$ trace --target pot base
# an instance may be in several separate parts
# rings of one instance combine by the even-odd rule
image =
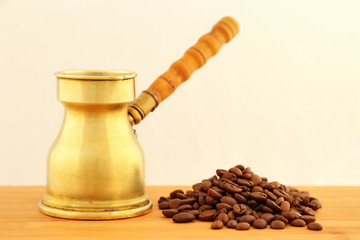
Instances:
[[[80,220],[104,220],[119,219],[135,217],[143,215],[151,212],[152,207],[152,203],[149,199],[147,204],[143,206],[135,208],[130,208],[125,210],[121,210],[93,211],[80,211],[65,209],[55,208],[44,204],[42,200],[38,204],[40,212],[44,214],[49,216],[67,219]]]

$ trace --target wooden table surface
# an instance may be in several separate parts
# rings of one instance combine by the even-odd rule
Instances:
[[[319,210],[316,217],[323,226],[323,230],[319,232],[288,226],[283,230],[274,230],[269,228],[261,230],[252,228],[247,231],[237,231],[233,229],[211,230],[209,222],[198,222],[179,224],[173,223],[171,219],[163,217],[157,206],[157,199],[163,195],[168,195],[170,191],[179,188],[187,191],[191,187],[163,186],[147,186],[147,193],[154,204],[153,211],[149,214],[140,217],[128,219],[104,221],[90,221],[68,220],[45,216],[38,211],[37,204],[44,194],[45,187],[37,186],[35,187],[0,187],[0,240],[15,239],[114,239],[244,239],[248,240],[255,239],[275,239],[279,240],[314,239],[318,240],[325,239],[346,239],[360,240],[360,186],[352,187],[345,186],[307,187],[299,187],[300,190],[307,190],[313,196],[318,198],[323,204],[323,208]]]

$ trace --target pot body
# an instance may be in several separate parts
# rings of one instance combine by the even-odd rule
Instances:
[[[62,127],[58,136],[49,151],[47,166],[47,184],[46,193],[39,205],[41,212],[48,215],[62,218],[95,220],[124,218],[137,216],[147,213],[151,210],[152,205],[145,193],[144,188],[145,184],[144,159],[142,150],[134,134],[128,119],[128,106],[135,96],[134,78],[136,73],[122,71],[70,71],[57,73],[58,81],[58,98],[63,104],[65,108],[65,115]]]

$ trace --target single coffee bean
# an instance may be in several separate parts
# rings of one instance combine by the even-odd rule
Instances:
[[[229,172],[234,174],[238,177],[241,177],[243,175],[241,170],[239,168],[235,167],[232,168],[231,169],[230,167]]]
[[[282,212],[283,211],[284,212],[289,211],[290,207],[290,203],[287,201],[283,201],[280,206]]]
[[[236,193],[235,192],[234,197],[237,201],[239,203],[246,203],[247,201],[247,199],[238,193]]]
[[[295,215],[291,212],[289,211],[285,211],[287,212],[281,212],[281,215],[284,217],[290,222],[295,219]]]
[[[270,224],[274,219],[274,215],[270,213],[266,213],[262,214],[260,218],[264,219],[267,223],[268,224]]]
[[[202,182],[200,186],[200,189],[205,192],[209,191],[207,190],[212,187],[212,182],[207,180],[206,180]]]
[[[196,191],[200,190],[200,187],[201,183],[197,183],[193,185],[192,188],[195,192]]]
[[[235,174],[233,173],[227,172],[229,173],[225,173],[221,178],[229,179],[230,181],[235,182],[237,178]]]
[[[266,205],[271,208],[274,212],[281,212],[282,210],[280,206],[273,201],[269,199],[266,200]]]
[[[169,209],[170,207],[170,203],[166,201],[164,201],[159,204],[159,209],[163,210],[164,209]]]
[[[261,192],[252,192],[250,195],[252,199],[253,199],[258,202],[261,202],[266,201],[267,197],[267,195],[265,193]]]
[[[186,191],[186,195],[188,198],[192,198],[193,196],[193,191],[192,190],[188,190]]]
[[[285,225],[285,223],[279,220],[275,220],[271,222],[270,227],[273,229],[284,229]]]
[[[199,208],[200,211],[204,211],[213,209],[213,207],[209,205],[205,205],[207,204],[203,205],[200,207]]]
[[[229,211],[230,210],[233,208],[232,206],[226,203],[217,203],[216,206],[217,210],[223,209],[223,208]]]
[[[185,193],[182,191],[184,190],[179,189],[172,191],[170,194],[170,198],[173,198],[171,199],[176,198],[176,194],[179,193],[183,193],[181,194]]]
[[[188,211],[188,213],[195,215],[196,219],[198,216],[201,212],[199,209],[194,210],[196,209]]]
[[[170,218],[171,218],[175,215],[179,213],[180,212],[176,209],[166,209],[162,211],[162,213],[165,217]]]
[[[280,197],[276,199],[275,202],[277,205],[278,203],[279,207],[284,200],[284,198],[282,197]]]
[[[186,204],[193,204],[197,202],[198,201],[194,198],[188,198],[186,199],[182,199],[181,201],[181,205]]]
[[[320,201],[316,199],[312,200],[309,204],[309,208],[310,207],[314,210],[316,211],[317,210],[322,207],[322,205]]]
[[[277,197],[283,197],[286,201],[289,197],[288,192],[287,194],[284,190],[280,189],[274,189],[273,192]]]
[[[309,230],[313,230],[318,231],[322,230],[322,225],[316,222],[312,222],[308,224],[307,227]]]
[[[285,223],[285,225],[289,223],[289,222],[286,218],[281,215],[277,214],[274,215],[274,220],[279,220]]]
[[[317,221],[315,220],[317,219],[313,216],[309,215],[303,215],[299,218],[305,221],[307,225],[310,223]]]
[[[185,205],[181,205],[176,209],[180,211],[191,210],[193,208],[192,205],[188,204],[183,204]]]
[[[253,186],[251,189],[252,192],[263,192],[264,191],[262,187],[258,186]]]
[[[222,198],[221,196],[220,202],[225,203],[226,203],[232,206],[237,203],[236,199],[233,198],[228,196],[223,196]]]
[[[215,199],[220,199],[222,196],[222,194],[221,194],[215,190],[211,188],[210,188],[207,193],[207,194]]]
[[[173,216],[173,218],[172,218],[174,222],[181,223],[189,222],[194,220],[195,219],[195,215],[185,212],[181,212]]]
[[[302,211],[304,215],[309,215],[314,216],[316,215],[316,211],[309,207],[302,207]]]
[[[215,221],[211,224],[211,228],[214,229],[222,229],[224,225],[225,224],[221,221]]]
[[[235,166],[236,167],[243,171],[245,168],[243,165],[240,164]]]
[[[247,210],[248,209],[246,205],[244,204],[234,204],[233,206],[233,210],[236,215],[241,215],[245,214],[245,213]]]
[[[209,209],[211,210],[206,210],[200,213],[198,217],[199,220],[204,221],[208,221],[213,220],[215,215],[217,211],[216,209]]]
[[[237,179],[236,181],[238,185],[243,186],[245,186],[249,188],[251,187],[251,185],[249,181],[245,179]]]
[[[263,206],[262,209],[263,212],[267,213],[271,213],[271,214],[275,212],[270,208],[267,206]]]
[[[296,218],[300,218],[301,217],[301,213],[294,209],[290,208],[289,212],[291,212],[295,217]]]
[[[228,171],[223,169],[218,169],[217,168],[216,173],[219,177],[221,177],[225,174],[229,172]]]
[[[229,211],[228,214],[228,216],[230,220],[234,220],[235,218],[235,216],[234,211]]]
[[[273,193],[266,189],[265,188],[264,192],[267,196],[269,198],[274,201],[276,201],[278,197]]]
[[[215,205],[219,202],[217,200],[210,196],[206,196],[205,199],[206,204],[211,205]]]
[[[175,209],[179,207],[181,204],[181,200],[177,198],[173,199],[171,199],[170,203],[170,207],[171,209]]]
[[[265,220],[261,218],[260,218],[258,219],[257,219],[253,222],[253,226],[258,229],[263,229],[267,227],[267,224],[266,220]]]
[[[200,206],[198,202],[195,202],[193,205],[193,209],[199,209]]]
[[[245,173],[244,175],[243,173],[243,178],[249,180],[251,179],[252,175],[249,173]]]
[[[225,213],[221,213],[216,217],[216,221],[217,220],[221,221],[226,225],[229,220],[229,218],[227,214]]]
[[[225,190],[229,193],[235,194],[233,193],[238,193],[242,192],[242,189],[240,187],[236,186],[233,184],[225,183],[224,186],[224,190]]]
[[[205,199],[205,197],[201,196],[198,197],[198,202],[200,206],[201,206],[206,204]]]
[[[255,184],[253,185],[257,185],[260,184],[260,183],[262,180],[260,176],[255,174],[253,175],[252,176],[250,180],[251,181]]]
[[[280,183],[276,181],[271,182],[269,183],[272,184],[275,188],[279,188],[280,187]]]
[[[188,197],[183,193],[178,192],[177,194],[176,192],[176,197],[180,199],[185,199]]]
[[[300,219],[296,219],[292,221],[291,220],[290,225],[297,227],[303,227],[307,224],[306,223],[304,220]]]
[[[250,228],[250,224],[246,222],[242,222],[238,223],[235,227],[236,230],[248,230]]]
[[[244,215],[240,217],[239,218],[239,222],[246,222],[250,224],[250,225],[254,223],[253,222],[257,219],[252,215]]]
[[[161,196],[158,201],[158,205],[159,204],[164,201],[168,201],[168,199],[166,198],[167,197]]]
[[[226,225],[228,228],[235,228],[235,226],[236,226],[238,222],[235,220],[229,220]]]

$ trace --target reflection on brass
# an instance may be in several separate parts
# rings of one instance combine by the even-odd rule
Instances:
[[[144,160],[142,150],[134,134],[128,118],[128,104],[134,100],[135,94],[134,79],[137,74],[125,71],[66,71],[56,73],[58,85],[58,98],[63,104],[65,108],[65,115],[62,127],[58,136],[51,148],[48,156],[47,171],[47,187],[45,196],[39,203],[40,211],[45,214],[56,217],[74,219],[81,219],[96,220],[126,218],[145,214],[151,211],[152,204],[144,192]]]

